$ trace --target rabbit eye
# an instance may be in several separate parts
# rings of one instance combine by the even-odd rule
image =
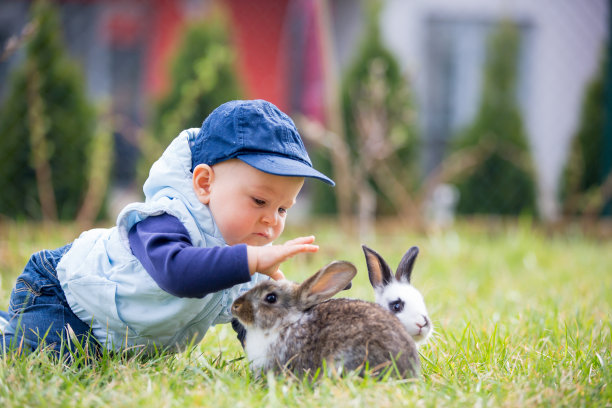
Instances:
[[[270,293],[266,295],[265,300],[266,302],[271,304],[276,303],[277,299],[277,298],[276,294],[272,293]]]
[[[396,313],[400,313],[404,308],[404,302],[400,299],[397,300],[389,303],[389,307],[392,312]]]

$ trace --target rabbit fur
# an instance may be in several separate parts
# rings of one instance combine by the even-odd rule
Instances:
[[[340,298],[329,299],[346,287],[357,272],[354,265],[344,261],[334,261],[300,284],[286,280],[262,282],[235,300],[232,306],[232,313],[246,329],[245,351],[254,373],[271,370],[278,372],[288,370],[297,374],[315,374],[319,368],[327,367],[330,372],[341,374],[346,371],[358,370],[361,375],[367,368],[371,374],[380,375],[391,369],[393,374],[402,377],[412,377],[417,375],[420,369],[420,362],[415,343],[398,319],[377,304],[360,300]]]
[[[418,345],[425,343],[433,331],[433,324],[428,314],[423,297],[419,291],[410,283],[411,275],[419,250],[416,246],[411,247],[403,256],[394,276],[391,272],[390,267],[380,254],[365,245],[362,245],[366,260],[369,278],[370,282],[374,289],[375,295],[375,302],[398,317],[408,332]]]

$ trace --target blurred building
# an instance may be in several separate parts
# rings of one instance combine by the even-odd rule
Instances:
[[[214,2],[227,6],[238,54],[238,69],[245,87],[246,98],[267,98],[285,111],[304,113],[322,122],[326,121],[326,79],[340,76],[350,62],[363,31],[365,0],[90,0],[55,0],[60,9],[67,47],[85,70],[90,96],[98,100],[111,99],[115,112],[125,119],[116,139],[125,159],[117,162],[127,167],[117,170],[116,183],[131,179],[130,164],[137,153],[137,129],[146,123],[146,114],[152,100],[160,96],[168,86],[168,62],[178,43],[184,22],[204,17]],[[424,145],[423,166],[429,171],[441,161],[448,139],[472,119],[478,106],[487,36],[499,21],[508,18],[517,23],[521,32],[518,96],[538,173],[540,210],[545,217],[554,218],[558,212],[557,195],[558,183],[577,124],[585,86],[596,70],[608,32],[608,3],[604,0],[385,0],[381,17],[383,37],[400,62],[416,93]],[[0,0],[0,44],[21,31],[27,21],[28,0]],[[0,63],[0,100],[7,93],[7,75],[23,56],[23,50]]]
[[[473,118],[479,98],[487,35],[495,24],[506,17],[518,24],[521,32],[521,44],[518,81],[518,97],[537,170],[540,212],[546,218],[555,218],[559,212],[557,199],[559,180],[566,161],[571,140],[577,128],[585,86],[595,73],[605,50],[609,27],[609,3],[604,0],[575,1],[571,0],[410,0],[388,0],[384,9],[382,25],[388,44],[399,58],[418,90],[422,125],[426,146],[424,164],[429,170],[440,161],[448,138]]]

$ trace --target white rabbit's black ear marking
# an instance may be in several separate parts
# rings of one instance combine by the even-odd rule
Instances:
[[[307,309],[321,302],[330,298],[340,291],[346,288],[357,273],[356,267],[352,263],[345,261],[334,261],[324,267],[301,284],[298,289],[298,301],[302,309]]]
[[[373,287],[379,287],[388,285],[393,279],[391,269],[382,257],[375,251],[365,245],[361,245],[365,255],[369,279]]]
[[[410,283],[412,271],[417,257],[419,252],[419,248],[417,246],[413,246],[408,250],[402,258],[398,267],[395,275],[397,280],[404,280]]]

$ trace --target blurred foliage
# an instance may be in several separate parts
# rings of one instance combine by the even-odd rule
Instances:
[[[83,199],[83,203],[77,215],[76,221],[84,228],[89,228],[98,220],[105,220],[109,210],[107,200],[110,190],[111,180],[113,169],[117,161],[115,154],[115,142],[112,129],[113,121],[108,113],[110,108],[103,104],[99,109],[99,119],[96,126],[94,135],[89,146],[89,160],[90,164],[87,171],[88,183],[88,187]]]
[[[451,148],[454,152],[479,146],[487,152],[471,172],[465,172],[454,180],[461,196],[457,208],[459,213],[472,214],[476,213],[512,215],[535,212],[535,188],[531,157],[516,95],[517,71],[520,40],[517,27],[509,21],[502,21],[489,38],[480,105],[474,121],[460,133]]]
[[[401,210],[402,204],[393,201],[397,198],[391,196],[388,186],[382,187],[380,174],[374,174],[383,167],[388,171],[385,179],[394,178],[393,182],[399,182],[403,190],[411,191],[416,188],[420,179],[418,153],[419,143],[416,125],[416,115],[409,85],[395,56],[383,44],[379,25],[382,2],[374,0],[366,2],[366,29],[353,61],[343,76],[341,87],[341,106],[347,146],[352,161],[358,167],[355,172],[364,172],[363,177],[376,193],[378,200],[375,211],[379,214],[394,214]],[[336,209],[335,199],[324,186],[317,185],[316,198],[314,202],[314,210],[319,213],[333,213]],[[331,172],[330,162],[318,153],[314,155],[315,167],[324,172]]]
[[[600,215],[604,204],[601,202],[597,203],[599,190],[607,175],[603,175],[604,163],[604,134],[606,110],[606,91],[608,66],[609,62],[608,48],[604,46],[599,69],[585,91],[580,119],[580,124],[572,143],[569,154],[569,158],[561,182],[561,192],[564,211],[567,215],[581,215],[593,208]]]
[[[230,41],[227,18],[218,8],[207,19],[193,23],[186,28],[183,39],[172,65],[171,74],[171,90],[155,107],[152,122],[153,139],[145,141],[145,161],[140,172],[146,178],[151,164],[156,160],[171,141],[184,129],[201,126],[204,120],[216,107],[228,101],[242,98],[242,91],[235,68],[235,54],[233,45]]]
[[[66,55],[61,36],[61,27],[55,7],[46,1],[38,1],[32,4],[31,19],[36,30],[26,43],[25,61],[11,74],[8,96],[0,110],[0,183],[3,187],[3,196],[0,202],[0,213],[11,218],[55,219],[71,219],[75,217],[81,205],[87,186],[89,148],[94,134],[95,122],[95,110],[86,97],[82,73],[77,65]]]

